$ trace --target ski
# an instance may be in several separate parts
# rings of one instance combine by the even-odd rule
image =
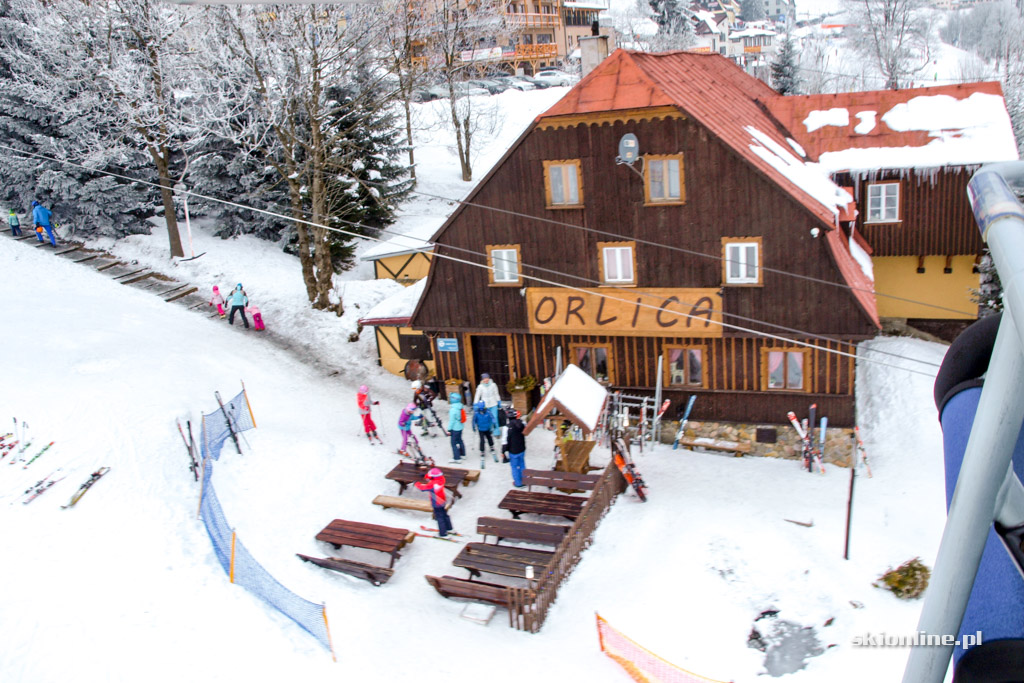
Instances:
[[[673,450],[677,450],[679,445],[680,440],[684,435],[685,428],[694,403],[696,399],[696,394],[693,394],[688,401],[687,406],[681,419],[673,444]]]
[[[195,457],[194,450],[194,440],[191,444],[189,440],[185,435],[184,430],[181,425],[179,420],[177,420],[177,426],[189,456],[190,463],[189,468],[192,472],[196,481],[198,481],[198,464]],[[188,422],[190,434],[191,434],[190,420]]]
[[[52,440],[45,446],[34,456],[26,462],[23,468],[26,469],[37,459],[41,456],[55,444]]]
[[[462,542],[454,538],[444,537],[434,534],[427,534],[423,533],[413,532],[416,536],[421,537],[432,538],[437,540],[450,542],[455,543],[460,543]]]
[[[439,533],[439,530],[436,528],[432,528],[422,525],[420,527],[423,531],[435,533]],[[453,531],[449,531],[448,535],[460,537],[464,537],[464,535]]]
[[[828,424],[828,418],[823,416],[820,420],[819,435],[819,443],[818,447],[815,451],[815,457],[821,474],[825,474],[824,463],[823,465],[827,426]]]
[[[83,483],[71,498],[68,504],[60,507],[63,509],[67,509],[74,506],[85,494],[93,484],[110,471],[110,467],[102,467],[91,474],[89,479]]]
[[[24,461],[24,457],[19,457],[32,445],[33,441],[30,440],[19,449],[9,462],[10,466],[20,461]]]
[[[865,447],[860,435],[859,426],[855,426],[855,434],[857,445],[858,462],[862,462],[866,469],[869,479],[873,476],[869,465]]]
[[[628,445],[623,438],[616,438],[612,444],[612,448],[614,461],[627,483],[632,486],[641,502],[646,502],[646,485],[629,456]]]
[[[5,445],[0,445],[0,458],[4,457],[13,451],[20,441],[14,441],[9,444]]]
[[[24,505],[32,502],[55,484],[64,479],[66,475],[60,477],[55,479],[52,477],[62,470],[58,469],[52,472],[46,477],[35,484],[25,491],[26,499],[22,501]]]

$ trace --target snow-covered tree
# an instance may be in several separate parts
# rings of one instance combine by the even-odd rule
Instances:
[[[798,94],[800,90],[800,80],[798,70],[796,41],[787,33],[774,60],[771,65],[771,84],[781,95]]]
[[[913,76],[921,71],[931,60],[932,14],[926,0],[845,0],[850,22],[849,37],[851,46],[866,59],[871,61],[884,81],[884,88],[894,89],[911,85]]]
[[[685,49],[695,44],[696,38],[692,20],[692,14],[687,7],[687,3],[683,0],[649,0],[650,9],[652,13],[651,18],[658,26],[658,32],[646,41],[652,51],[661,51]]]
[[[740,15],[744,21],[756,21],[764,19],[766,15],[764,1],[762,0],[740,0]]]

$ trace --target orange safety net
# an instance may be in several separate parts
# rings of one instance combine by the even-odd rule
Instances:
[[[639,645],[609,625],[600,615],[596,615],[601,650],[625,669],[633,679],[639,683],[725,683],[718,680],[697,675],[672,664]]]

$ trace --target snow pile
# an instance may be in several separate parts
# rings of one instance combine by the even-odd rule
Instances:
[[[425,289],[428,279],[424,278],[406,288],[376,305],[370,311],[361,321],[364,324],[371,324],[375,321],[401,319],[411,317]]]
[[[566,411],[578,419],[588,432],[592,432],[596,429],[607,397],[607,389],[577,366],[569,364],[544,397],[536,411],[536,415],[548,415],[553,404],[559,405]]]
[[[832,126],[845,127],[849,125],[849,113],[847,109],[843,108],[832,108],[827,110],[815,110],[810,112],[808,116],[804,119],[803,123],[809,133],[817,130],[825,126]]]

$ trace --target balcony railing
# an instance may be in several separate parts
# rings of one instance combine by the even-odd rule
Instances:
[[[505,13],[505,20],[510,28],[515,29],[535,27],[555,27],[561,25],[561,18],[559,14],[534,13]]]

